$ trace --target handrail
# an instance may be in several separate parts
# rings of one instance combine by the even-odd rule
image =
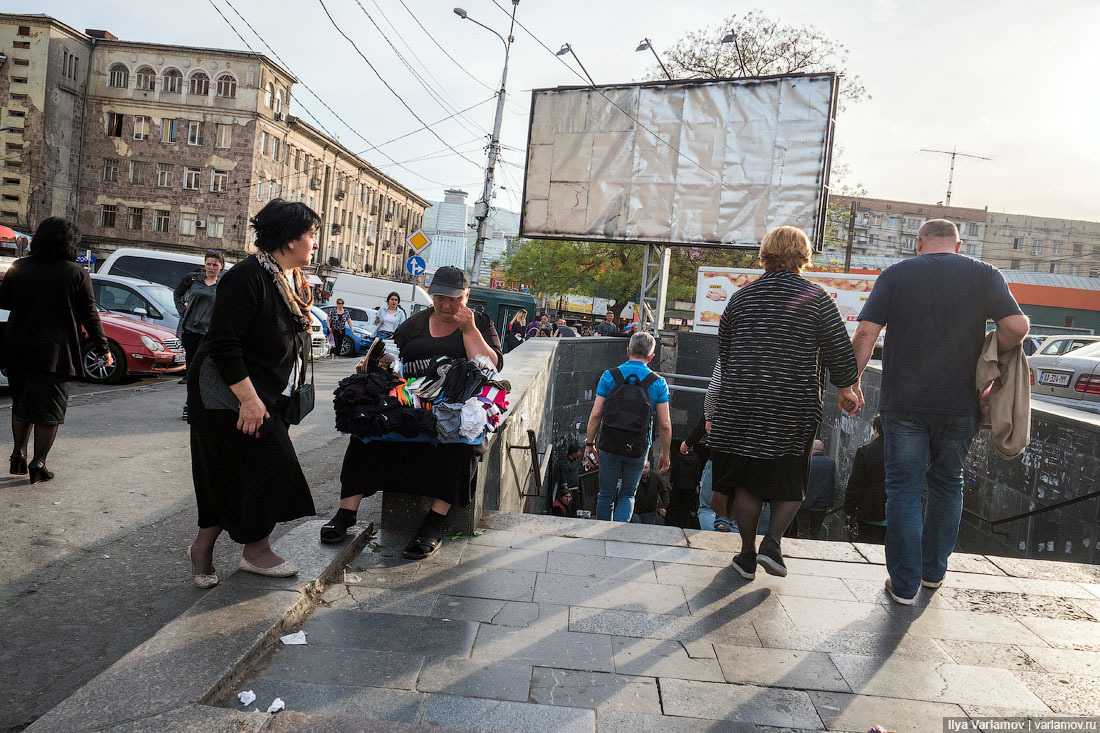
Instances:
[[[1095,491],[1088,494],[1041,507],[1022,513],[999,519],[993,520],[963,508],[964,513],[989,524],[991,532],[1005,536],[1009,534],[1005,531],[999,531],[995,529],[997,526],[1038,515],[1088,500],[1100,496],[1100,491]]]

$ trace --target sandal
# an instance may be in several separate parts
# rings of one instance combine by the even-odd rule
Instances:
[[[353,513],[350,518],[341,515],[346,510],[340,510],[330,521],[321,527],[320,532],[320,541],[325,544],[331,544],[338,543],[346,539],[348,533],[348,529],[356,524],[356,518]]]
[[[403,556],[408,559],[415,560],[422,560],[428,558],[438,550],[442,544],[442,539],[435,539],[419,537],[412,540],[403,552]]]

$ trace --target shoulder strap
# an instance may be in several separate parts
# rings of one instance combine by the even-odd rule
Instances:
[[[613,378],[615,385],[621,385],[625,383],[625,379],[622,373],[618,367],[614,367],[609,370],[609,372]]]
[[[652,371],[641,381],[640,385],[644,388],[648,390],[649,387],[659,379],[661,378],[660,375]]]

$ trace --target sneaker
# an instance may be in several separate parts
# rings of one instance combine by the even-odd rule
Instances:
[[[188,420],[188,409],[186,405],[185,404],[182,411],[181,420],[186,421]]]
[[[781,577],[787,576],[787,570],[780,549],[779,543],[770,537],[766,536],[761,543],[759,551],[756,556],[757,562],[762,565],[767,573]]]
[[[757,561],[755,552],[749,551],[740,553],[734,557],[732,564],[735,570],[746,580],[753,580],[755,577],[755,573],[757,565]]]
[[[942,583],[942,580],[938,581],[934,581],[923,579],[921,581],[921,585],[926,588],[932,589],[936,589],[940,587]]]
[[[732,532],[733,530],[729,520],[721,517],[716,517],[714,521],[714,530],[718,532]]]
[[[896,594],[893,589],[891,579],[887,578],[885,582],[885,587],[890,598],[895,602],[901,605],[909,606],[913,605],[916,596],[907,598]]]

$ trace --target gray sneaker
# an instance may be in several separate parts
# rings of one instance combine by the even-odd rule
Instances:
[[[757,564],[756,554],[751,551],[740,553],[734,557],[732,564],[735,570],[746,580],[754,580]]]

